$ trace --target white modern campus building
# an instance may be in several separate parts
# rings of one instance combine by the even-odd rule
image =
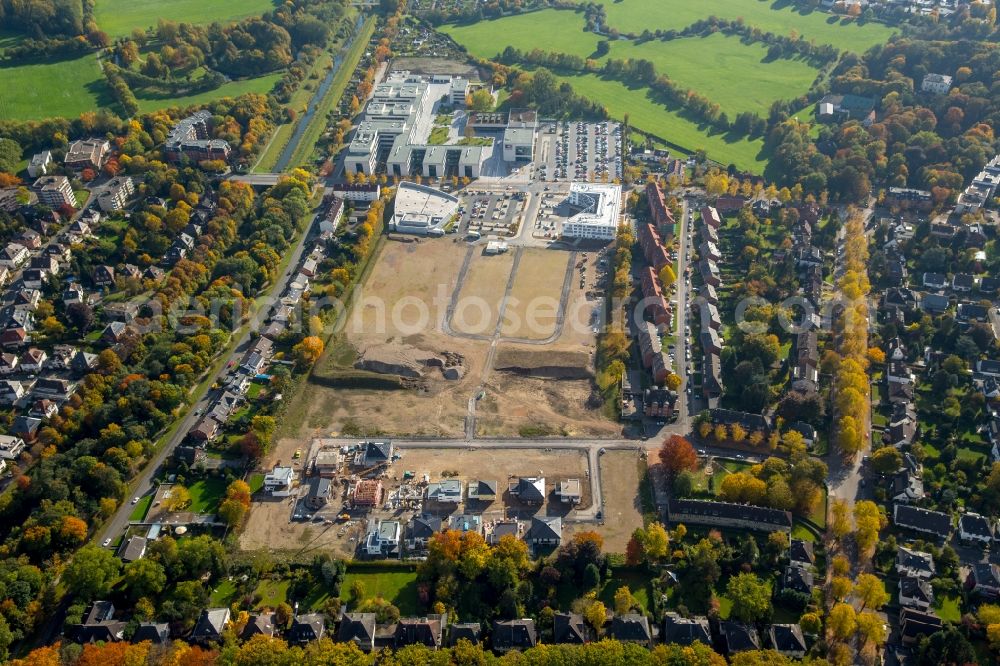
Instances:
[[[463,106],[471,84],[468,80],[445,75],[421,76],[405,71],[393,71],[375,90],[347,150],[344,170],[354,173],[374,174],[384,161],[387,176],[438,178],[452,176],[478,178],[482,173],[484,161],[494,157],[498,142],[502,141],[502,155],[505,162],[530,161],[533,152],[537,122],[534,112],[513,111],[509,114],[491,114],[502,118],[502,124],[496,127],[477,124],[476,119],[480,114],[469,114],[468,125],[473,129],[488,133],[497,129],[494,145],[460,145],[461,139],[440,145],[430,144],[429,140],[441,100],[447,100],[453,106]]]
[[[582,209],[563,223],[562,237],[571,238],[610,240],[614,239],[619,222],[621,211],[621,185],[574,182],[570,187],[569,203]]]
[[[404,71],[390,72],[385,82],[376,87],[347,151],[344,168],[349,172],[371,174],[375,172],[381,156],[385,155],[386,173],[390,176],[406,177],[419,174],[425,177],[443,177],[450,174],[472,178],[479,177],[482,163],[491,148],[481,146],[429,145],[428,140],[432,129],[438,101],[444,98],[454,101],[460,95],[463,101],[468,87],[468,81],[447,76],[423,77]]]
[[[394,231],[421,235],[440,236],[444,234],[444,228],[450,219],[456,215],[458,209],[459,201],[456,197],[436,189],[405,181],[400,183],[397,189],[391,226]]]

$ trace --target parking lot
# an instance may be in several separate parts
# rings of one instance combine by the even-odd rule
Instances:
[[[503,193],[493,193],[477,190],[466,190],[459,208],[460,220],[459,233],[476,235],[511,236],[516,235],[522,220],[527,197],[523,191],[515,191]]]
[[[590,123],[579,122],[575,123],[564,122],[541,127],[537,163],[537,178],[543,181],[574,181],[609,182],[622,177],[622,139],[620,125],[612,122]]]

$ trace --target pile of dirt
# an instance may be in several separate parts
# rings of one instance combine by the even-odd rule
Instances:
[[[445,379],[454,380],[460,379],[465,374],[464,357],[460,354],[448,351],[438,353],[424,350],[414,346],[396,342],[368,346],[354,365],[355,369],[381,374],[398,376],[403,378],[416,379],[426,378],[428,369],[433,368],[437,369]]]
[[[588,379],[594,377],[590,366],[590,359],[587,353],[570,351],[556,352],[548,350],[501,349],[497,355],[494,366],[496,370],[526,376],[556,379]]]

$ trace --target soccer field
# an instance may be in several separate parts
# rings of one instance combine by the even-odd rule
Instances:
[[[136,28],[144,29],[155,26],[160,19],[197,24],[207,24],[215,21],[224,22],[236,20],[250,16],[258,16],[267,11],[274,9],[278,3],[272,0],[97,0],[94,12],[96,20],[100,28],[113,38],[128,35]]]
[[[595,0],[604,5],[609,26],[622,32],[640,34],[645,30],[669,29],[680,30],[700,20],[713,16],[730,20],[742,18],[746,24],[774,34],[788,36],[794,31],[806,39],[832,45],[842,50],[862,52],[873,46],[886,42],[896,30],[879,23],[862,24],[823,12],[796,9],[788,3],[769,0],[726,0],[722,2],[709,2],[705,0]]]
[[[715,33],[704,38],[696,37],[665,41],[655,40],[639,44],[629,41],[618,41],[611,46],[610,57],[620,59],[646,59],[653,63],[658,74],[665,74],[682,87],[696,91],[720,105],[731,116],[744,111],[755,112],[765,118],[774,100],[789,99],[806,94],[820,71],[802,60],[778,59],[765,62],[767,48],[760,43],[744,44],[736,37]]]
[[[23,120],[57,117],[75,118],[85,111],[95,111],[100,108],[114,106],[114,101],[111,97],[95,53],[83,57],[67,60],[0,67],[0,79],[3,83],[3,91],[0,95],[0,119]]]

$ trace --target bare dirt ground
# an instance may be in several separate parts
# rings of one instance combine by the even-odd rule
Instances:
[[[424,239],[417,243],[386,242],[350,314],[344,332],[319,363],[321,367],[350,367],[356,355],[368,346],[397,342],[437,353],[449,351],[464,355],[464,376],[458,380],[445,380],[436,372],[428,371],[424,390],[383,391],[364,389],[330,388],[311,383],[303,387],[286,416],[290,420],[280,431],[287,438],[277,442],[275,458],[289,459],[292,452],[312,437],[339,434],[348,426],[386,435],[412,434],[457,437],[463,434],[468,397],[480,383],[488,342],[454,337],[443,332],[442,323],[464,256],[465,246],[456,244],[449,239]]]
[[[581,252],[577,256],[577,264],[583,263],[583,272],[575,268],[565,316],[565,322],[560,336],[551,347],[556,350],[577,350],[582,348],[593,350],[596,343],[596,335],[593,330],[598,321],[594,316],[601,303],[598,298],[597,267],[598,252],[588,252],[586,259]],[[584,287],[580,288],[581,276],[584,281]]]
[[[551,336],[555,329],[560,295],[570,254],[564,251],[528,248],[523,250],[518,270],[505,311],[501,336],[535,340],[543,340]]]
[[[464,356],[463,377],[449,381],[430,368],[419,389],[383,390],[364,388],[333,388],[310,381],[301,388],[279,427],[276,445],[268,464],[291,459],[292,453],[316,436],[358,435],[463,437],[468,401],[481,383],[490,342],[454,336],[444,333],[444,319],[468,247],[448,237],[411,242],[385,241],[341,331],[328,345],[327,353],[319,362],[317,372],[351,368],[357,357],[371,346],[405,345],[436,354],[448,351]],[[522,350],[549,362],[548,352],[573,352],[581,355],[575,379],[546,380],[493,371],[488,378],[486,396],[478,408],[478,434],[493,436],[534,436],[545,435],[615,436],[622,428],[604,415],[601,407],[587,407],[592,381],[583,378],[592,368],[595,343],[590,317],[598,302],[587,298],[595,280],[597,253],[590,252],[584,273],[586,288],[579,288],[580,273],[575,268],[564,330],[554,343],[543,345],[522,345],[500,342],[498,350]],[[527,301],[540,293],[558,300],[569,255],[562,250],[525,249],[511,295]],[[460,297],[477,296],[495,308],[492,321],[476,328],[491,333],[496,324],[497,309],[513,266],[513,254],[473,257]],[[453,320],[455,330],[472,330]],[[474,322],[476,313],[470,312],[469,322]]]
[[[244,529],[239,538],[239,548],[249,551],[263,549],[286,552],[298,555],[322,551],[344,558],[353,559],[358,539],[364,539],[364,521],[354,521],[349,525],[340,524],[330,525],[319,523],[289,521],[296,497],[283,498],[270,498],[252,503]]]
[[[452,322],[454,330],[462,333],[482,335],[493,335],[498,320],[500,307],[513,264],[513,254],[491,256],[476,254],[473,258],[460,292]]]
[[[639,483],[638,454],[630,451],[609,451],[600,458],[601,480],[604,497],[604,524],[596,529],[604,538],[606,551],[611,552],[624,553],[632,533],[635,529],[643,526],[642,505],[638,495]]]
[[[587,407],[592,388],[591,380],[575,379],[552,379],[525,377],[510,373],[494,372],[487,384],[486,395],[477,406],[477,429],[480,436],[503,437],[558,435],[577,437],[611,437],[619,435],[622,430],[621,424],[608,419],[600,407]]]

